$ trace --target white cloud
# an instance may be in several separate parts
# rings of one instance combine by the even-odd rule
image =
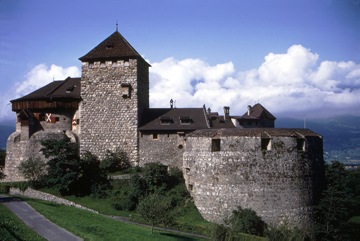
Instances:
[[[152,108],[169,107],[170,99],[176,100],[176,107],[200,107],[204,104],[213,110],[222,113],[224,106],[230,106],[231,115],[242,115],[246,110],[247,105],[259,102],[276,115],[291,115],[295,117],[302,117],[305,113],[307,117],[327,116],[343,114],[353,114],[360,115],[360,65],[351,61],[344,62],[326,61],[319,62],[319,55],[300,45],[293,45],[284,53],[270,53],[264,57],[264,62],[256,68],[242,72],[237,72],[232,62],[210,65],[205,60],[191,58],[180,60],[173,58],[167,58],[160,62],[151,63],[150,74],[150,103]],[[65,68],[60,66],[54,65],[49,66],[41,64],[31,69],[21,82],[15,84],[14,89],[9,91],[12,95],[1,95],[0,100],[1,107],[0,120],[12,115],[9,100],[22,96],[45,85],[53,80],[62,80],[69,76],[76,77],[81,75],[80,70],[74,66]]]
[[[75,66],[67,67],[66,68],[53,64],[49,67],[44,64],[39,64],[31,69],[26,75],[24,81],[16,84],[15,86],[16,90],[15,92],[18,97],[29,93],[55,80],[63,80],[68,77],[78,77],[82,75],[78,67]]]
[[[69,76],[72,77],[78,77],[82,75],[78,67],[74,66],[68,67],[62,67],[54,64],[49,67],[44,64],[39,64],[34,67],[24,76],[24,80],[15,84],[13,89],[4,94],[0,98],[0,120],[7,119],[13,117],[14,115],[11,110],[10,100],[15,99],[30,93],[35,90],[55,80],[63,80]]]
[[[222,112],[223,106],[230,106],[232,115],[239,115],[244,113],[248,104],[262,103],[268,110],[278,115],[291,115],[297,117],[305,115],[312,117],[331,115],[350,114],[360,115],[360,97],[360,65],[351,61],[345,62],[325,61],[319,62],[319,55],[300,45],[293,45],[284,53],[280,54],[270,53],[264,58],[264,62],[257,68],[250,70],[236,73],[233,63],[231,62],[211,66],[202,60],[194,59],[177,60],[172,57],[153,64],[150,70],[150,80],[151,84],[150,95],[151,107],[168,107],[170,98],[177,101],[177,107],[201,107],[204,103],[214,111]]]

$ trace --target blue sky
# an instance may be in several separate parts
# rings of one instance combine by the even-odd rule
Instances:
[[[199,107],[205,104],[213,110],[221,112],[224,105],[231,106],[231,114],[243,114],[248,104],[261,103],[277,116],[312,117],[348,114],[360,115],[360,10],[360,0],[270,0],[139,0],[125,1],[105,0],[101,1],[83,0],[62,1],[48,0],[0,0],[0,121],[14,116],[10,109],[9,100],[19,97],[56,79],[63,79],[69,75],[76,77],[81,76],[81,63],[78,59],[115,31],[115,22],[119,22],[119,31],[152,66],[150,73],[150,102],[152,107],[168,107],[170,98],[176,99],[177,107]]]

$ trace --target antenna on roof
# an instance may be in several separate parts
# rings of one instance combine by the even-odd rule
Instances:
[[[116,32],[118,32],[118,20],[116,20]]]

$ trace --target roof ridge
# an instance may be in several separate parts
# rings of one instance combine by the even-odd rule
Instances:
[[[48,92],[45,96],[51,95],[53,93],[58,89],[65,84],[65,82],[69,81],[71,79],[69,75],[65,80],[61,81],[57,81],[59,82],[59,85],[55,86],[55,88]],[[55,82],[54,80],[53,82]]]

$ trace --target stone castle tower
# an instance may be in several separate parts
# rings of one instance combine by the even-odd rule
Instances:
[[[80,58],[82,62],[81,92],[80,119],[80,126],[79,135],[81,152],[88,151],[103,158],[107,150],[114,151],[120,147],[127,152],[131,161],[136,163],[139,159],[138,144],[138,128],[143,110],[149,108],[149,75],[148,71],[149,65],[118,31],[115,32],[84,56]]]

